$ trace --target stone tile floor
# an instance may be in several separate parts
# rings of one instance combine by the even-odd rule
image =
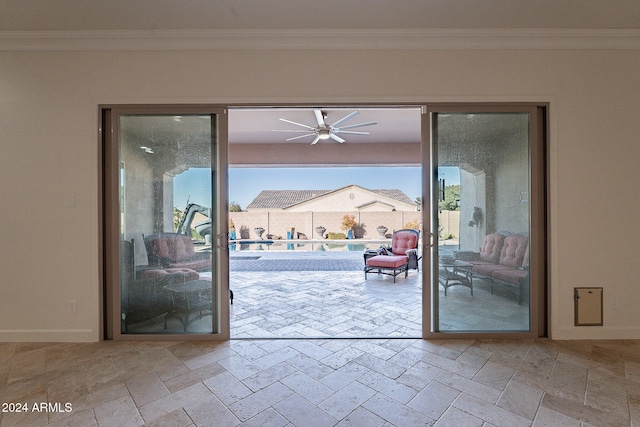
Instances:
[[[408,277],[399,274],[394,284],[391,276],[371,274],[366,281],[360,268],[359,271],[340,271],[268,272],[231,272],[231,284],[235,297],[234,303],[231,307],[231,337],[236,338],[292,338],[296,337],[317,338],[422,337],[422,282],[420,273],[411,270]],[[469,288],[459,286],[449,287],[447,297],[440,290],[440,330],[528,330],[528,307],[518,305],[514,296],[489,293],[489,284],[481,280],[475,280],[474,296],[470,296]]]
[[[230,286],[234,293],[234,304],[230,306],[231,338],[374,338],[395,337],[416,338],[422,336],[422,277],[420,272],[411,269],[407,278],[402,274],[397,277],[395,284],[391,276],[371,274],[364,278],[362,254],[353,252],[306,252],[290,253],[282,252],[245,252],[240,255],[232,255],[230,263]],[[514,296],[497,287],[494,295],[489,292],[489,282],[475,278],[473,297],[468,288],[461,286],[449,287],[447,297],[440,288],[440,331],[509,331],[528,330],[528,306],[518,305]],[[129,327],[131,332],[162,333],[165,325],[161,317],[153,321]],[[188,333],[211,333],[211,315],[188,324]],[[182,326],[177,319],[169,319],[167,332],[182,332]]]
[[[1,426],[231,426],[487,426],[635,426],[640,424],[640,342],[634,341],[465,340],[431,341],[416,339],[319,339],[265,340],[212,342],[0,343],[0,399],[3,403],[0,421]]]
[[[4,405],[0,414],[0,426],[288,426],[525,426],[640,426],[640,341],[464,340],[419,340],[421,320],[421,279],[414,271],[394,284],[390,278],[373,275],[365,282],[363,271],[301,271],[283,266],[268,274],[247,268],[232,273],[232,286],[238,295],[232,310],[232,340],[225,342],[194,342],[0,343],[0,400]],[[442,301],[443,327],[475,329],[497,324],[507,328],[522,321],[525,309],[507,296],[493,295],[479,282],[472,299],[466,287],[452,287]]]
[[[369,274],[365,281],[362,253],[345,251],[331,252],[267,252],[252,251],[232,254],[230,264],[230,285],[234,292],[235,302],[231,307],[231,337],[236,338],[317,338],[422,337],[422,277],[420,272],[411,269],[407,278],[400,274],[394,283],[391,276]],[[518,305],[514,297],[497,289],[495,294],[489,293],[489,283],[483,280],[475,279],[474,297],[464,286],[451,286],[446,297],[440,289],[440,330],[474,331],[481,330],[528,330],[528,307]]]

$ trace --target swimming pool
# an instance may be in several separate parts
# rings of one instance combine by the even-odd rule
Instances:
[[[390,245],[390,239],[386,240],[349,241],[341,240],[322,241],[300,240],[285,240],[243,241],[231,241],[229,245],[230,251],[316,251],[320,252],[329,251],[338,251],[361,252],[371,249],[376,249],[383,245]]]

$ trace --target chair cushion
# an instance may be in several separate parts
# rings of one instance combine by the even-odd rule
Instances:
[[[528,236],[514,235],[512,236],[508,236],[504,239],[504,243],[500,256],[499,264],[514,268],[519,268],[523,266],[523,260],[528,248]]]
[[[184,276],[184,281],[197,280],[199,277],[199,273],[191,269],[183,268],[168,268],[166,269],[158,269],[144,270],[139,273],[140,279],[159,279],[166,276],[171,274]]]
[[[503,265],[497,264],[481,264],[477,265],[473,265],[472,272],[480,274],[486,276],[492,276],[496,271],[501,270],[508,270],[512,268]]]
[[[493,272],[491,277],[511,283],[517,284],[521,283],[524,278],[528,275],[528,270],[512,269],[501,269]]]
[[[392,245],[391,252],[395,255],[404,255],[407,250],[417,248],[418,242],[418,234],[412,231],[398,231],[393,234],[392,241]]]
[[[397,268],[402,266],[408,262],[408,257],[405,255],[378,255],[367,259],[366,265],[370,267],[387,268]]]
[[[149,242],[149,246],[153,255],[159,258],[163,258],[173,262],[176,262],[181,260],[190,258],[194,253],[194,248],[193,243],[190,237],[186,236],[172,235],[173,236],[159,237]]]
[[[481,249],[479,258],[481,262],[482,261],[495,264],[499,264],[500,256],[505,238],[503,234],[494,233],[485,236],[482,249]]]

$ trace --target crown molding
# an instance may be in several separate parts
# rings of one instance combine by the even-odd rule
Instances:
[[[377,49],[634,49],[640,49],[640,29],[620,30],[504,29],[436,29],[366,30],[327,30],[166,30],[144,31],[131,30],[59,31],[0,31],[0,51],[159,51],[182,50],[288,50],[303,49],[320,50]]]

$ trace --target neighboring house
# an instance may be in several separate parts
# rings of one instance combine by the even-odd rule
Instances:
[[[245,209],[250,212],[261,211],[314,212],[382,211],[417,211],[417,205],[402,191],[398,189],[386,189],[370,190],[360,186],[351,184],[334,190],[264,190],[258,194],[254,200]]]

